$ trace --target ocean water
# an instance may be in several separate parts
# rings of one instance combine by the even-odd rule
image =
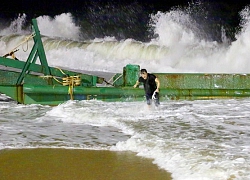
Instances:
[[[242,99],[238,100],[177,101],[166,102],[162,102],[159,108],[151,107],[150,110],[144,102],[117,102],[87,101],[69,101],[54,107],[35,105],[21,105],[14,102],[0,102],[0,149],[13,148],[58,148],[81,149],[107,150],[114,151],[131,151],[136,153],[140,156],[153,159],[153,163],[159,167],[172,173],[173,179],[212,179],[216,180],[235,179],[249,179],[250,175],[250,159],[249,155],[250,147],[250,124],[249,120],[250,114],[249,109],[250,99]]]
[[[148,108],[145,102],[104,102],[95,100],[87,101],[69,101],[54,107],[38,105],[24,105],[18,104],[4,95],[0,95],[0,149],[15,148],[58,148],[107,150],[114,151],[133,151],[139,156],[153,159],[153,163],[171,173],[174,180],[221,180],[232,179],[245,180],[250,179],[250,131],[249,114],[250,98],[235,99],[188,101],[168,101],[162,102],[159,108],[154,107]],[[249,73],[250,39],[249,9],[245,8],[240,12],[242,20],[239,31],[235,36],[236,41],[229,41],[221,26],[221,42],[207,39],[200,34],[196,23],[189,14],[179,10],[172,10],[168,12],[159,12],[150,15],[151,19],[149,26],[156,36],[149,41],[144,42],[129,38],[118,40],[112,36],[107,36],[103,38],[82,39],[79,25],[75,23],[73,15],[69,13],[60,14],[54,17],[44,16],[37,17],[38,25],[40,29],[49,65],[58,67],[65,67],[82,71],[93,71],[101,74],[121,72],[123,67],[128,64],[137,64],[151,72],[170,72],[229,73]],[[9,26],[0,29],[0,54],[5,54],[22,42],[31,32],[25,25],[26,19],[25,13],[11,22]],[[18,47],[17,58],[25,61],[31,49],[33,42],[31,40]]]

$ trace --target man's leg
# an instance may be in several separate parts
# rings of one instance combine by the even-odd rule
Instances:
[[[158,106],[160,104],[159,99],[159,93],[156,92],[155,95],[154,100],[155,106]]]
[[[150,94],[146,94],[146,100],[148,105],[151,105],[152,101],[152,96]]]

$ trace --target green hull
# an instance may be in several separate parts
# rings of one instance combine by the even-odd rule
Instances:
[[[140,101],[145,100],[144,95],[143,89],[123,88],[101,87],[75,87],[73,95],[74,100],[91,100],[93,99],[107,101]],[[250,89],[243,89],[239,90],[233,89],[197,89],[161,89],[160,101],[185,99],[188,100],[214,99],[223,98],[235,98],[250,97]],[[39,86],[29,85],[24,85],[23,90],[24,97],[22,102],[25,104],[36,104],[53,105],[57,105],[71,99],[68,93],[68,87]]]
[[[113,81],[112,86],[105,86],[105,79],[101,77],[50,67],[48,65],[36,20],[32,20],[33,23],[34,45],[26,61],[19,61],[0,56],[0,92],[10,97],[19,103],[28,104],[57,105],[69,100],[89,100],[94,99],[106,101],[140,101],[145,100],[143,88],[132,88],[139,76],[140,67],[137,65],[128,65],[123,69],[123,73],[113,75]],[[160,97],[160,101],[186,99],[190,100],[203,99],[228,98],[235,98],[250,97],[250,74],[203,74],[181,73],[154,73],[159,79],[161,83]],[[40,59],[40,63],[36,64],[36,59]]]
[[[20,103],[27,104],[57,105],[71,99],[78,100],[89,100],[94,99],[106,101],[139,101],[144,100],[144,92],[142,88],[134,88],[131,86],[109,87],[85,86],[77,86],[73,87],[71,96],[69,92],[70,88],[69,86],[63,86],[52,81],[54,85],[49,85],[47,80],[35,75],[27,75],[26,78],[27,82],[22,85],[16,85],[11,83],[11,79],[16,79],[19,73],[18,72],[0,71],[1,79],[0,92],[5,94]],[[162,87],[160,93],[160,101],[185,99],[190,100],[224,98],[235,98],[250,97],[250,75],[241,75],[237,74],[235,75],[229,74],[225,75],[213,74],[206,75],[200,74],[156,74],[162,83]]]

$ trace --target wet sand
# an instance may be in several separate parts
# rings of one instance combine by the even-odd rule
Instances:
[[[59,149],[28,149],[0,150],[0,174],[1,180],[154,180],[171,180],[171,174],[163,170],[159,169],[156,165],[152,164],[152,160],[136,156],[131,152],[117,152],[105,151],[83,150]]]

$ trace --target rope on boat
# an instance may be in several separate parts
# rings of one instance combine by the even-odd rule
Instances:
[[[52,78],[57,82],[61,84],[62,84],[62,82],[58,80],[59,79],[54,76],[50,75],[45,75],[47,76],[38,76],[44,79],[47,79]]]
[[[32,34],[28,36],[27,36],[24,41],[23,41],[14,48],[13,49],[11,52],[15,51],[17,48],[26,42],[27,42],[27,50],[25,51],[23,48],[24,53],[25,52],[28,50],[28,43],[29,39],[33,38],[35,35],[36,34]]]
[[[113,82],[113,84],[120,78],[124,75],[122,74],[116,78]]]
[[[124,75],[122,74],[115,79],[112,83],[110,81],[114,78],[116,74],[109,79],[111,80],[106,81],[104,78],[104,82],[107,84],[114,86],[114,83]]]
[[[105,80],[107,79],[103,79],[104,82],[109,85],[113,86],[113,84],[108,81]]]
[[[79,86],[81,84],[81,80],[80,76],[67,76],[62,78],[61,77],[62,81],[58,80],[59,79],[58,77],[56,78],[55,76],[47,75],[45,76],[41,76],[39,77],[46,78],[52,78],[57,82],[63,85],[64,86],[69,86],[68,90],[68,94],[70,94],[70,98],[71,100],[75,99],[73,97],[73,92],[74,86]],[[62,70],[61,72],[63,72]]]
[[[27,42],[27,48],[25,51],[23,47],[22,48],[25,53],[28,49],[28,43],[29,39],[33,38],[35,35],[34,33],[30,35],[25,38],[25,40],[20,43],[8,53],[3,56],[3,57],[12,56],[13,59],[18,60],[15,56],[14,53],[18,51],[20,49],[17,49],[18,47],[22,45],[26,42]]]
[[[10,57],[15,60],[18,60],[15,55],[14,53],[18,51],[20,49],[17,49],[8,53],[3,56],[3,57],[7,58],[5,57]]]
[[[58,69],[63,75],[68,76],[66,73],[64,73],[62,69],[58,67],[55,68]]]
[[[58,80],[58,76],[57,78],[54,76],[49,75],[45,76],[41,76],[39,77],[48,78],[52,78],[57,82],[63,85],[64,86],[69,86],[68,91],[68,95],[69,93],[72,101],[73,99],[73,92],[74,86],[80,86],[81,82],[81,77],[79,76],[70,76],[64,72],[63,71],[61,68],[57,67],[58,70],[64,75],[66,76],[62,78],[61,77],[62,81]],[[113,84],[124,75],[122,74],[116,78],[113,82],[113,83],[109,82],[114,78],[115,74],[109,81],[106,81],[104,78],[103,80],[105,83],[113,86],[115,85]]]
[[[57,67],[58,70],[64,75],[66,76],[62,78],[62,85],[65,86],[69,86],[68,93],[69,95],[70,93],[70,99],[73,100],[73,92],[74,86],[79,86],[81,84],[81,80],[80,76],[70,76],[65,73],[64,73],[62,69]]]
[[[68,90],[68,94],[70,94],[70,99],[73,100],[73,92],[74,86],[79,86],[81,82],[81,78],[78,76],[71,76],[62,78],[63,80],[63,86],[69,86]]]

